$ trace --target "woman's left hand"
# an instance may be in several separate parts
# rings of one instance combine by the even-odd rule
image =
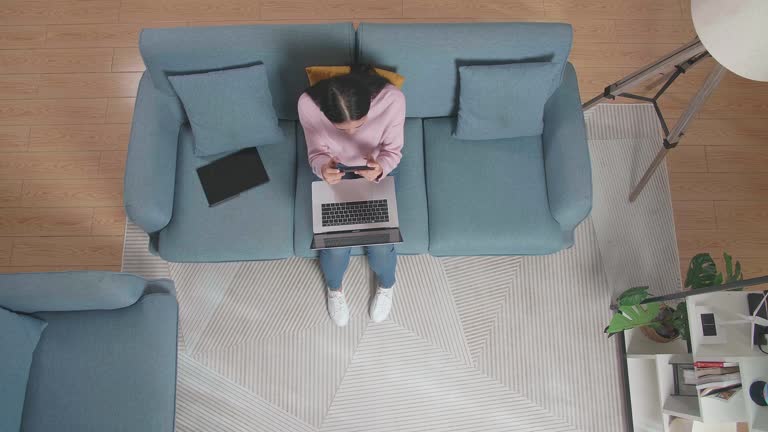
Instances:
[[[383,172],[383,170],[381,166],[378,162],[373,159],[368,159],[367,166],[373,168],[369,170],[361,170],[355,171],[355,174],[365,178],[369,181],[373,182],[379,179],[379,178]]]

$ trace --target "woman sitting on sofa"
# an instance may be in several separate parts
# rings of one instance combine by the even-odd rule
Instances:
[[[301,95],[298,104],[299,118],[303,128],[307,145],[309,163],[316,176],[331,184],[336,184],[344,178],[364,178],[373,183],[393,172],[401,160],[401,152],[404,142],[405,98],[402,92],[385,78],[376,74],[372,67],[364,65],[353,65],[350,74],[338,76],[318,82]],[[349,319],[349,309],[342,290],[342,279],[350,260],[350,248],[319,250],[319,261],[328,288],[327,297],[327,306],[331,319],[339,326],[345,326]],[[385,320],[391,308],[397,258],[393,244],[366,247],[370,267],[377,276],[378,288],[370,307],[371,318],[377,322]],[[349,166],[366,165],[372,169],[346,174],[337,169],[337,162]]]

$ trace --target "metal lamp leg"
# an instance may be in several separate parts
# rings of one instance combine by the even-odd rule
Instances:
[[[603,93],[595,97],[582,105],[583,111],[599,103],[604,99],[612,99],[628,91],[652,77],[656,77],[659,73],[663,72],[688,60],[697,57],[707,51],[697,37],[695,39],[683,46],[669,53],[665,56],[645,66],[614,83],[605,88]]]
[[[605,88],[603,93],[595,97],[582,105],[583,110],[588,109],[606,99],[614,99],[620,96],[652,103],[664,133],[663,147],[658,153],[638,183],[631,192],[629,198],[630,202],[634,202],[664,159],[669,150],[675,147],[692,119],[704,104],[706,100],[715,89],[725,73],[725,69],[717,63],[700,90],[691,100],[686,110],[673,128],[669,130],[657,102],[660,96],[665,92],[678,76],[708,55],[706,50],[697,37],[687,44],[669,53],[660,59],[649,64]],[[673,67],[677,69],[653,97],[648,97],[627,93],[633,88],[652,77],[655,77]]]
[[[651,178],[669,151],[676,146],[684,132],[697,113],[717,86],[727,70],[717,62],[703,85],[689,103],[685,111],[676,124],[665,138],[663,142],[663,146],[659,151],[646,171],[630,194],[629,201],[634,202]]]

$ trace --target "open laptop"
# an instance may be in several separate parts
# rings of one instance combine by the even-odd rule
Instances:
[[[364,178],[344,180],[332,186],[323,181],[312,182],[313,239],[311,245],[312,250],[399,243],[403,242],[399,227],[394,178],[386,177],[377,183],[370,182]]]

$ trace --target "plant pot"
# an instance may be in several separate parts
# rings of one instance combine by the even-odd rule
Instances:
[[[649,339],[655,342],[660,343],[668,343],[678,338],[679,335],[672,337],[666,337],[661,335],[656,332],[656,330],[651,327],[647,326],[642,326],[644,327],[639,327],[640,331]]]
[[[654,327],[648,326],[639,327],[640,331],[649,339],[658,343],[668,343],[680,337],[679,333],[675,328],[670,329],[669,334],[660,334]],[[670,317],[675,310],[665,305],[661,305],[661,308],[656,320],[661,321]]]

